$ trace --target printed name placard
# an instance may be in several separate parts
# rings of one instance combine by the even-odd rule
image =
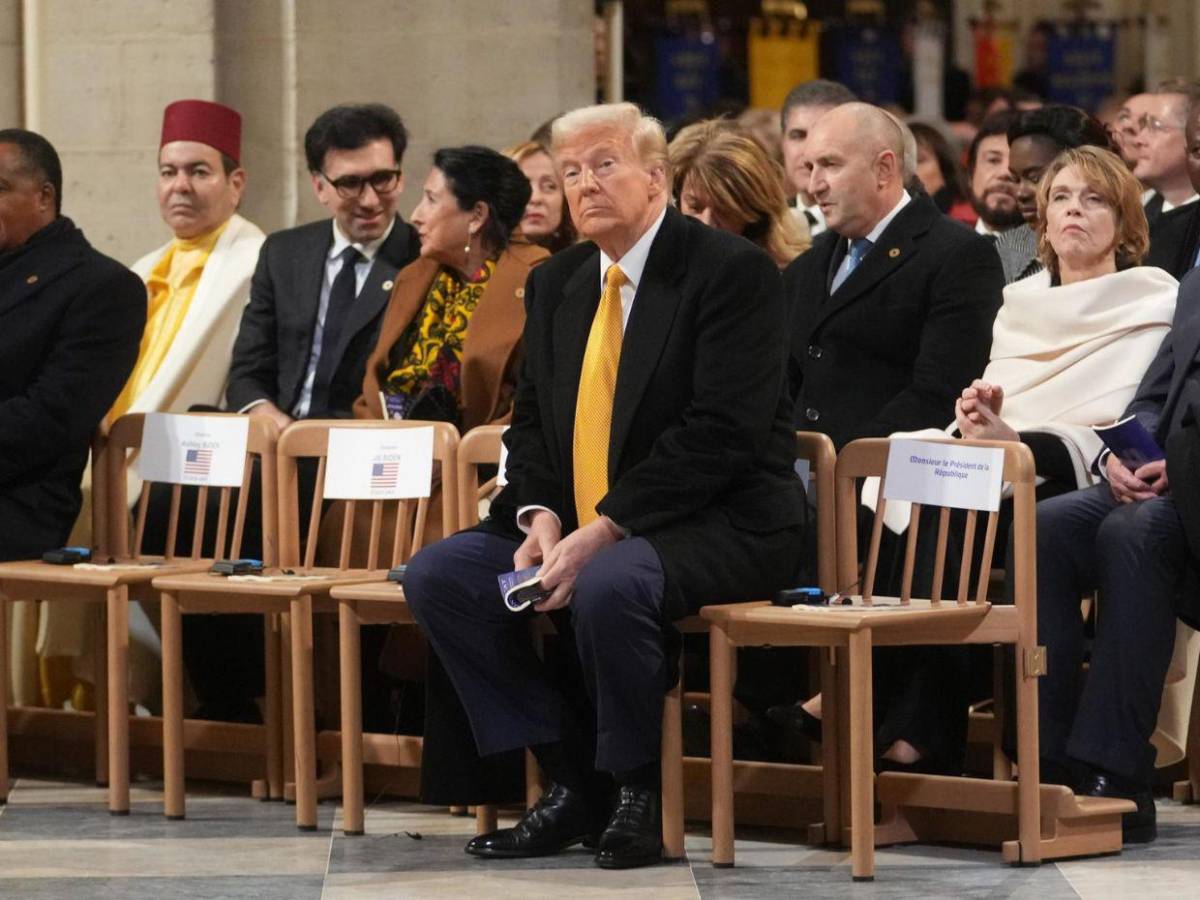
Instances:
[[[244,470],[249,420],[246,416],[200,416],[154,413],[145,415],[142,444],[135,464],[140,477],[146,481],[223,487],[241,486]]]
[[[508,482],[506,474],[506,468],[508,452],[507,447],[503,441],[503,434],[507,432],[508,426],[503,429],[502,435],[498,469],[496,482],[498,486],[505,486]]]
[[[371,429],[331,428],[328,437],[328,451],[324,497],[331,499],[359,499],[380,500],[428,497],[431,492],[434,435],[432,427]]]
[[[964,446],[956,443],[936,443],[916,440],[896,439],[891,442],[889,454],[884,495],[887,500],[900,500],[924,504],[993,511],[998,510],[1001,497],[1004,453],[1002,449]]]

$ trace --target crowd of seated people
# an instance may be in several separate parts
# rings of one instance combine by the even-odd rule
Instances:
[[[1051,664],[1040,685],[1043,776],[1090,795],[1135,798],[1125,840],[1153,840],[1152,739],[1179,619],[1193,622],[1195,543],[1173,492],[1172,455],[1190,452],[1198,409],[1195,263],[1200,259],[1200,92],[1176,80],[1125,101],[1110,128],[1077,108],[1024,101],[988,115],[963,149],[930,124],[908,123],[820,79],[790,91],[780,115],[782,166],[734,119],[709,119],[684,126],[669,143],[662,125],[628,103],[571,110],[504,153],[475,144],[439,148],[419,169],[420,197],[406,220],[399,210],[408,133],[398,113],[382,104],[340,104],[315,119],[303,141],[314,194],[330,217],[266,236],[237,213],[246,189],[239,113],[221,104],[186,99],[166,107],[158,156],[158,204],[171,239],[127,269],[93,250],[62,210],[62,170],[52,145],[31,131],[0,130],[0,321],[7,365],[0,379],[0,560],[34,557],[68,541],[85,505],[87,445],[94,428],[130,412],[224,411],[271,418],[282,429],[301,419],[436,420],[459,428],[506,423],[507,480],[480,526],[442,541],[436,516],[405,577],[406,595],[430,652],[380,627],[363,638],[366,727],[391,728],[396,679],[425,682],[423,795],[430,801],[464,806],[516,799],[520,750],[531,749],[549,780],[545,793],[516,826],[476,837],[467,852],[492,859],[547,855],[586,840],[603,869],[644,865],[660,858],[660,725],[679,645],[671,623],[707,603],[753,600],[791,586],[809,570],[811,504],[793,470],[794,429],[825,433],[839,449],[857,438],[920,434],[1021,441],[1032,449],[1039,477],[1038,630]],[[954,648],[903,648],[877,652],[876,735],[881,768],[960,774],[964,767],[968,677]],[[183,645],[198,718],[258,721],[263,661],[260,617],[187,617]],[[14,655],[16,701],[87,708],[85,621],[45,603],[39,641]],[[547,594],[534,608],[556,621],[560,674],[550,677],[529,642],[528,622],[497,602],[496,575],[536,565]],[[1168,458],[1130,470],[1105,449],[1092,428],[1134,414],[1168,451]],[[822,697],[790,698],[763,714],[777,727],[819,738]],[[154,627],[135,619],[134,699],[155,708]],[[1103,600],[1086,681],[1080,594],[1100,588]],[[321,523],[321,554],[335,553],[343,512],[333,504]],[[353,558],[366,558],[370,521],[356,523]],[[262,527],[251,514],[245,548],[253,556]],[[316,469],[300,469],[301,492],[311,498]],[[150,533],[164,497],[150,496]]]

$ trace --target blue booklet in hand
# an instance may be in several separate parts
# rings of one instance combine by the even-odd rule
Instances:
[[[498,576],[498,582],[506,607],[513,612],[520,612],[531,605],[547,598],[551,592],[544,589],[538,576],[539,566],[535,566]]]
[[[1110,425],[1104,426],[1093,426],[1093,430],[1098,434],[1112,453],[1131,471],[1135,471],[1145,464],[1166,458],[1165,453],[1153,437],[1135,416],[1131,415]]]

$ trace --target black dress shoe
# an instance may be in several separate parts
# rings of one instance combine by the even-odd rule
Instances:
[[[547,791],[513,828],[503,829],[474,837],[466,846],[465,852],[471,855],[488,858],[527,858],[554,854],[583,841],[599,832],[603,825],[597,818],[596,809],[581,792],[571,790],[561,785],[552,784]]]
[[[621,869],[645,866],[661,860],[662,848],[661,800],[659,790],[625,786],[620,786],[617,805],[599,841],[596,862],[599,867],[609,869]]]
[[[1152,842],[1157,838],[1156,819],[1156,810],[1152,794],[1148,786],[1136,783],[1107,772],[1093,770],[1084,777],[1076,793],[1082,796],[1120,798],[1133,800],[1137,805],[1136,811],[1122,815],[1122,826],[1123,842],[1127,844]]]
[[[794,704],[774,706],[767,709],[766,714],[768,719],[786,732],[795,735],[800,735],[815,743],[820,743],[822,739],[822,720],[809,713],[800,702]]]

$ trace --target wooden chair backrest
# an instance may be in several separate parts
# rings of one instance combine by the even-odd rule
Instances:
[[[263,559],[265,565],[276,565],[277,508],[275,502],[277,426],[266,417],[249,415],[246,452],[241,485],[238,489],[231,527],[230,508],[234,487],[211,488],[199,486],[193,523],[190,559],[200,559],[204,540],[208,493],[211,489],[219,491],[219,508],[213,559],[240,558],[244,525],[254,460],[259,460],[261,466]],[[141,557],[152,483],[144,480],[132,526],[132,536],[127,519],[127,471],[132,462],[131,452],[141,448],[145,414],[133,413],[121,417],[110,429],[105,450],[110,514],[108,532],[111,553],[115,558]],[[176,559],[175,548],[180,526],[181,484],[173,484],[165,545],[165,559]],[[209,417],[236,415],[225,413],[190,414]]]
[[[472,429],[462,438],[458,453],[458,482],[459,502],[458,523],[460,528],[468,528],[478,523],[481,484],[479,473],[481,467],[498,465],[505,425],[483,425]],[[494,484],[494,479],[487,484]]]
[[[313,567],[316,561],[324,494],[329,429],[397,429],[429,427],[434,431],[433,459],[440,467],[443,532],[448,535],[457,529],[457,490],[456,461],[459,439],[458,429],[448,423],[410,420],[307,420],[294,423],[285,430],[278,444],[278,505],[280,520],[280,565]],[[422,547],[430,497],[417,500],[346,500],[340,537],[337,569],[349,569],[354,530],[355,510],[357,503],[370,503],[371,522],[367,569],[381,568],[378,549],[385,507],[395,505],[396,513],[391,554],[386,567],[393,567],[405,561]],[[302,458],[318,459],[318,466],[313,499],[309,510],[300,510],[297,461]],[[308,534],[301,554],[299,521],[302,514],[309,516]],[[435,466],[435,483],[439,471]]]
[[[837,456],[833,442],[827,435],[814,432],[798,431],[796,435],[797,443],[796,458],[807,460],[810,466],[811,482],[805,488],[816,489],[817,576],[819,585],[827,594],[837,591],[836,550],[836,510],[835,471]]]
[[[861,584],[863,601],[869,604],[874,591],[886,506],[884,495],[888,455],[891,443],[887,438],[856,440],[842,449],[836,464],[837,498],[836,502],[839,588],[848,593],[847,586]],[[1014,568],[1016,596],[1034,603],[1035,469],[1032,455],[1025,445],[1015,442],[938,440],[963,446],[999,448],[1004,451],[1003,481],[1011,484],[1013,504]],[[955,602],[960,605],[985,602],[995,546],[998,512],[987,512],[980,565],[974,566],[974,546],[979,510],[970,509],[965,514]],[[857,533],[858,479],[879,477],[879,491],[865,566],[860,576]],[[938,604],[942,598],[950,524],[950,506],[939,509],[930,601]],[[914,502],[906,538],[900,600],[903,605],[910,603],[922,508]],[[977,585],[973,598],[969,597],[972,579]]]
[[[110,555],[108,533],[111,514],[110,507],[107,452],[109,435],[107,420],[102,420],[93,434],[90,447],[91,453],[91,544],[93,559],[105,559]]]

